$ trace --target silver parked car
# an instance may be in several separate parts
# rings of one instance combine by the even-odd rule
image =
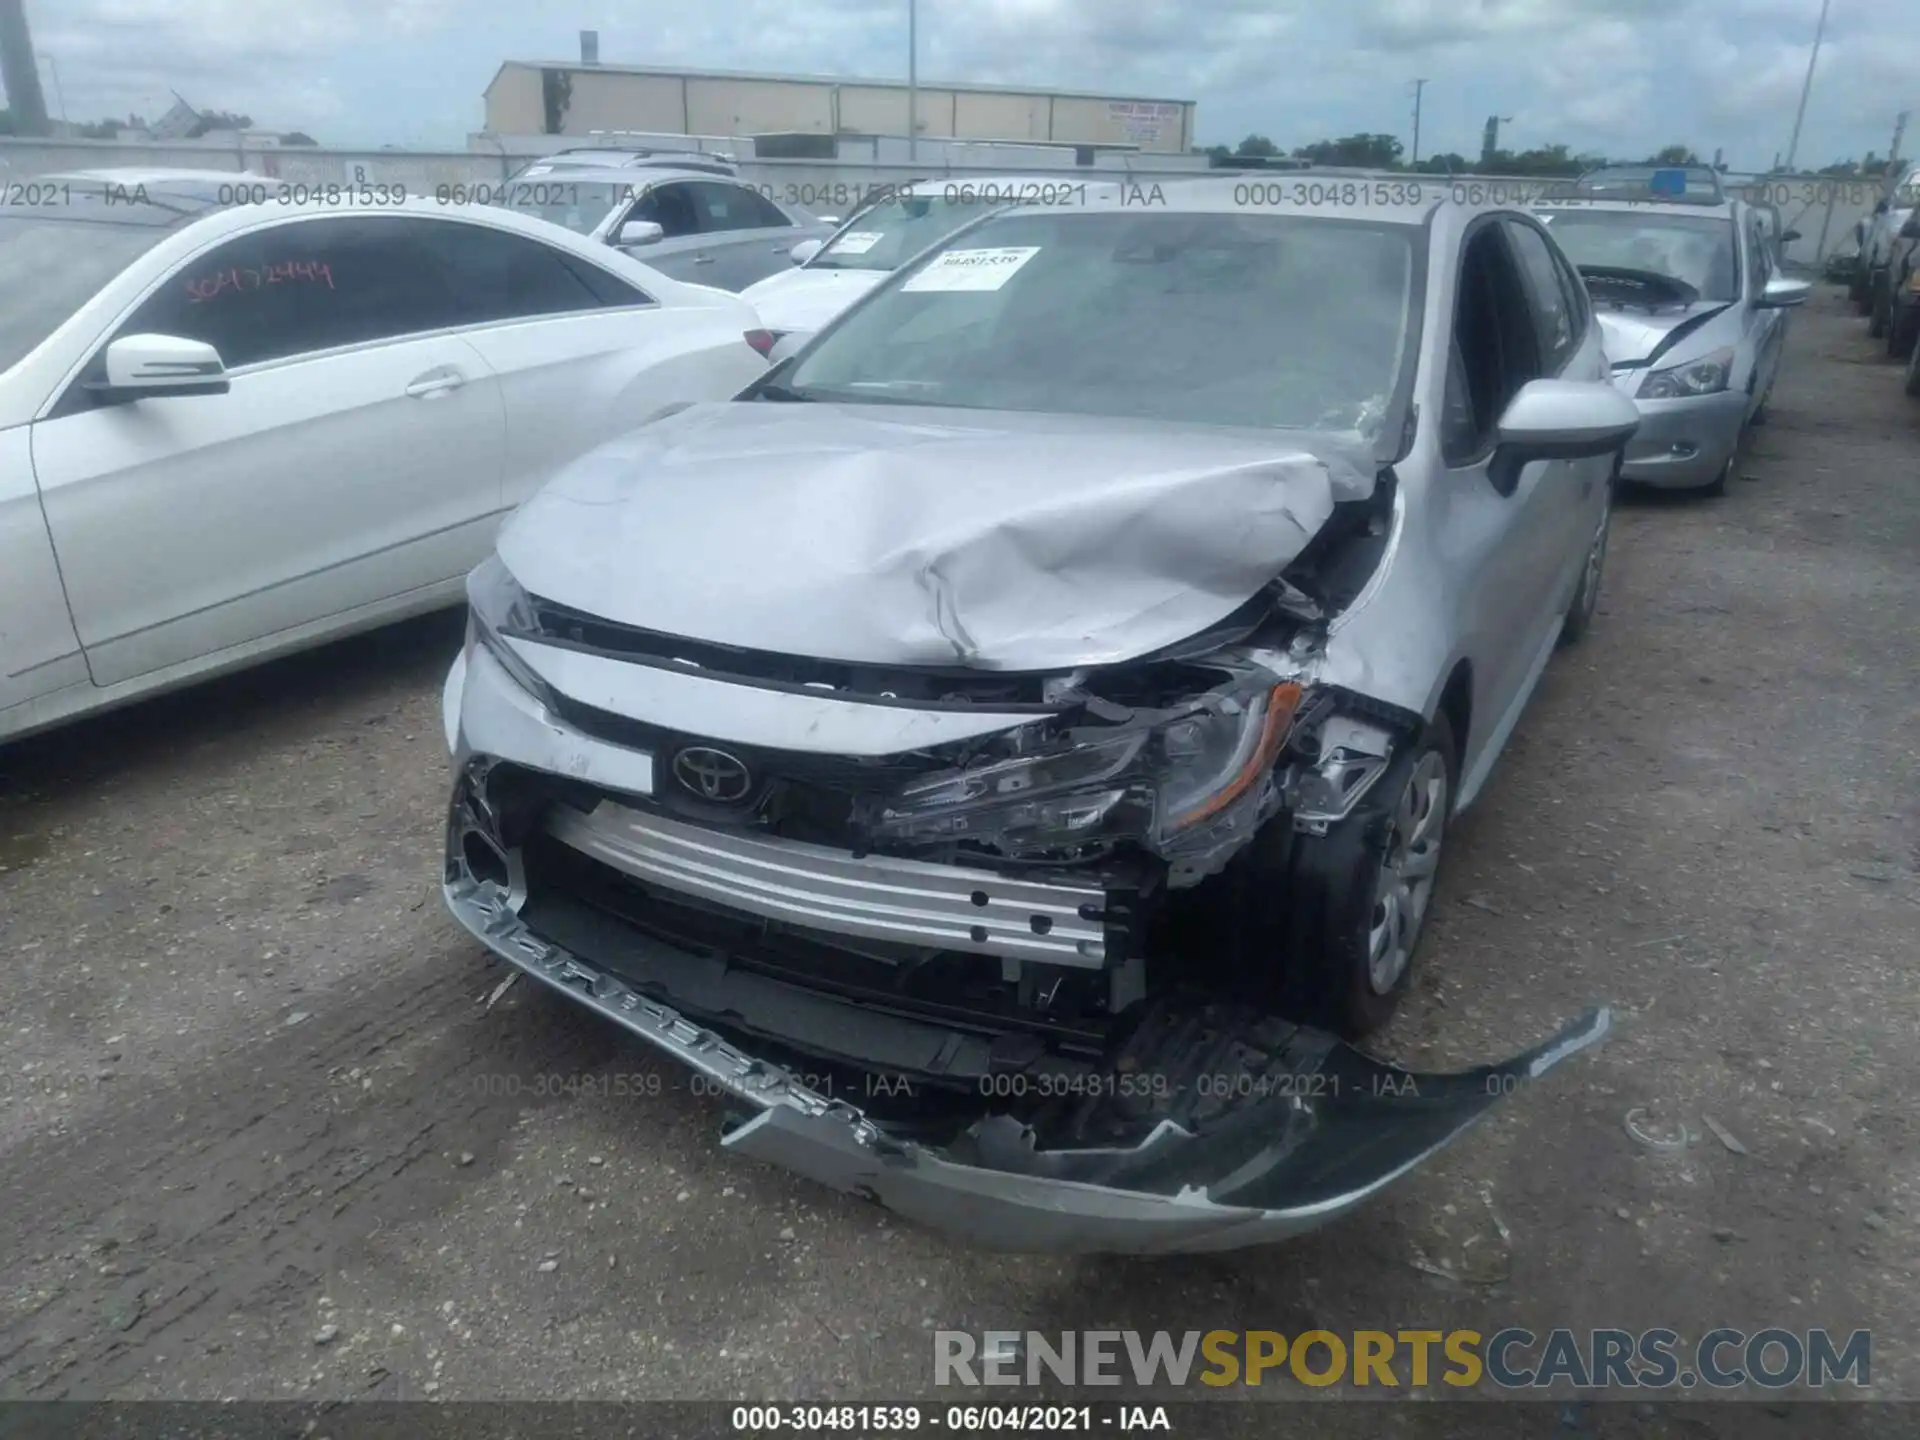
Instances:
[[[1521,1057],[1462,1075],[1409,1075],[1342,1042],[1381,1023],[1406,989],[1455,817],[1478,797],[1553,650],[1589,626],[1602,577],[1614,468],[1640,417],[1612,385],[1583,286],[1542,225],[1523,213],[1420,202],[1418,185],[1368,185],[1347,209],[1259,203],[1282,192],[1223,178],[1170,187],[1159,205],[1024,206],[982,218],[908,264],[735,402],[691,407],[630,434],[565,470],[508,523],[494,558],[471,576],[469,642],[446,682],[443,713],[455,765],[444,874],[451,912],[502,959],[689,1065],[749,1114],[724,1143],[997,1248],[1074,1251],[1218,1250],[1299,1233],[1363,1201],[1529,1078],[1605,1032],[1601,1009]]]
[[[793,249],[803,242],[825,240],[836,227],[798,207],[783,205],[744,180],[710,169],[680,165],[532,166],[500,190],[506,206],[615,246],[669,277],[735,292],[793,265]]]
[[[1637,403],[1643,422],[1624,459],[1623,478],[1648,485],[1723,492],[1748,427],[1763,420],[1777,374],[1786,332],[1785,309],[1803,303],[1811,286],[1778,273],[1774,242],[1762,213],[1741,201],[1705,197],[1675,200],[1657,189],[1644,196],[1565,201],[1536,210],[1583,276],[1596,309],[1616,386]]]

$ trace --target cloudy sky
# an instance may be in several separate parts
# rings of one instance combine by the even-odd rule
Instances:
[[[1287,147],[1354,131],[1390,131],[1410,141],[1412,79],[1427,77],[1421,151],[1476,153],[1486,115],[1512,116],[1502,142],[1518,149],[1557,141],[1622,156],[1683,142],[1708,155],[1719,146],[1734,169],[1765,167],[1786,146],[1820,0],[920,0],[921,75],[930,80],[972,80],[1198,100],[1199,141],[1232,143],[1256,129]],[[579,29],[599,29],[603,61],[900,78],[905,70],[907,0],[696,0],[672,6],[603,0],[537,6],[498,0],[26,0],[50,110],[77,120],[130,112],[157,116],[177,89],[197,106],[246,112],[263,126],[304,129],[327,143],[459,147],[482,122],[481,92],[501,60],[577,57]],[[1909,7],[1886,0],[1834,0],[1799,157],[1814,164],[1886,149],[1898,111],[1920,107],[1920,30]],[[1920,115],[1904,151],[1920,152]]]

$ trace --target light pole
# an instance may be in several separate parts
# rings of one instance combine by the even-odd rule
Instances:
[[[917,0],[908,0],[909,38],[908,95],[909,163],[917,166]]]
[[[1426,78],[1418,78],[1413,82],[1414,88],[1413,132],[1410,166],[1417,169],[1420,153],[1420,132],[1423,89],[1427,82]]]
[[[1785,162],[1785,168],[1789,173],[1793,172],[1803,122],[1828,13],[1830,0],[1823,0],[1816,31]]]
[[[70,128],[61,85],[54,57],[49,55],[39,57],[47,66],[52,82],[62,128]]]

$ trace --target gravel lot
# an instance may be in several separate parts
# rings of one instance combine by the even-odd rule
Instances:
[[[609,1027],[519,985],[490,1011],[483,1002],[502,976],[441,910],[435,881],[445,780],[437,691],[460,630],[455,616],[387,631],[0,752],[0,1392],[13,1397],[867,1398],[932,1394],[932,1329],[1526,1327],[1872,1328],[1875,1394],[1920,1398],[1920,1076],[1920,714],[1920,410],[1830,289],[1798,316],[1773,415],[1725,501],[1641,496],[1623,508],[1594,635],[1554,664],[1480,808],[1459,828],[1418,987],[1380,1048],[1417,1069],[1464,1066],[1521,1048],[1595,1001],[1616,1004],[1617,1031],[1356,1217],[1284,1248],[1182,1262],[1013,1258],[965,1253],[862,1204],[717,1153],[718,1108]],[[1700,1135],[1678,1158],[1641,1149],[1621,1123],[1636,1105]],[[548,1075],[580,1081],[578,1095],[537,1093]]]

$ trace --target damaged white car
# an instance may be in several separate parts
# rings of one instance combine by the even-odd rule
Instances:
[[[691,1066],[738,1103],[725,1143],[998,1249],[1146,1252],[1229,1248],[1296,1234],[1352,1207],[1445,1143],[1504,1094],[1605,1032],[1602,1008],[1520,1057],[1461,1075],[1410,1075],[1344,1043],[1383,1022],[1406,985],[1453,815],[1477,796],[1553,649],[1589,624],[1601,578],[1614,470],[1639,417],[1611,384],[1583,285],[1544,230],[1524,213],[1413,203],[1301,208],[1226,179],[1171,188],[1164,206],[1004,210],[948,237],[732,403],[691,406],[576,461],[515,516],[470,584],[470,638],[444,692],[455,774],[444,876],[450,910],[500,957]]]

